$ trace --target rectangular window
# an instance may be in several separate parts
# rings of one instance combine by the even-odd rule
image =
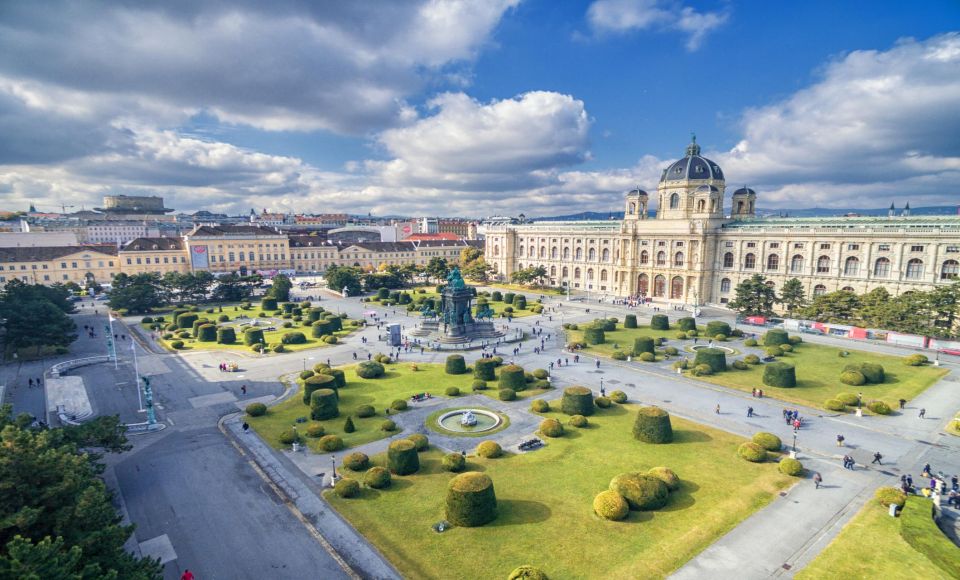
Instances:
[[[924,246],[920,245],[914,245],[912,246],[911,247],[911,252],[923,252],[924,250]]]
[[[128,265],[132,264],[132,258],[128,258],[130,257],[126,258],[126,262]]]
[[[113,261],[109,261],[108,264],[109,267],[113,267],[114,266]]]
[[[662,247],[666,245],[666,242],[664,241],[658,241],[657,244],[658,247]]]
[[[63,280],[69,280],[69,276],[67,274],[63,274]]]
[[[37,265],[36,264],[32,264],[34,265],[31,265],[31,269],[35,270],[37,269]]]
[[[66,270],[67,266],[66,262],[61,262],[61,268]]]
[[[50,280],[50,276],[48,275],[44,275],[44,281],[48,281]]]
[[[136,264],[140,265],[142,262],[140,257],[137,257],[136,260]]]
[[[728,242],[725,242],[724,246],[729,248],[734,246],[734,242],[730,241],[726,241]]]
[[[831,247],[832,246],[828,243],[821,243],[819,247],[820,250],[829,250]]]
[[[42,267],[42,269],[46,270],[48,269],[48,265],[47,264],[43,264]]]
[[[794,243],[793,248],[796,249],[803,249],[804,245],[803,243]]]
[[[757,244],[755,243],[757,242],[747,242],[747,247],[750,248],[755,248]]]
[[[777,242],[773,242],[769,244],[769,248],[771,249],[775,249],[779,248],[780,244]]]
[[[684,242],[682,241],[677,241],[675,245],[679,248],[684,246]]]
[[[960,253],[960,246],[947,246],[945,250],[946,253]]]
[[[880,244],[878,247],[878,251],[890,251],[890,245],[888,244]]]

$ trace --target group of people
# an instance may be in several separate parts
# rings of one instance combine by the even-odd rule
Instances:
[[[798,410],[794,409],[795,410],[783,409],[783,415],[786,425],[794,427],[794,431],[799,430],[803,422],[803,418],[799,416]]]

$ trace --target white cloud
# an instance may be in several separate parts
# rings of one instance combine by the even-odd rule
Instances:
[[[672,0],[595,0],[587,9],[587,19],[594,33],[626,33],[638,30],[654,30],[658,31],[677,30],[687,34],[686,47],[688,51],[696,51],[702,43],[706,34],[723,25],[729,17],[728,12],[699,12],[693,8]]]

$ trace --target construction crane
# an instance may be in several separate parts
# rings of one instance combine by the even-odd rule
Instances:
[[[64,214],[65,214],[67,208],[73,208],[77,206],[73,205],[62,204],[58,206],[57,205],[49,206],[42,206],[45,207],[60,207],[62,211],[60,212]]]

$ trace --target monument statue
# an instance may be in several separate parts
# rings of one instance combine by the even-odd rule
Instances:
[[[477,424],[477,420],[474,414],[471,410],[467,410],[462,416],[460,421],[462,426],[474,426]]]

